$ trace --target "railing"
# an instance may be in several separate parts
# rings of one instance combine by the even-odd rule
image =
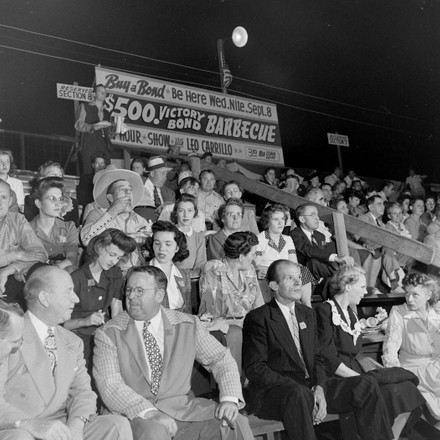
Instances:
[[[320,215],[325,221],[333,223],[335,227],[336,239],[339,255],[345,255],[348,253],[346,231],[350,232],[363,238],[368,239],[380,244],[385,247],[401,253],[423,263],[434,265],[440,268],[440,254],[434,249],[422,243],[399,235],[379,227],[367,223],[354,217],[337,212],[330,208],[315,204],[318,209]],[[275,202],[284,204],[290,208],[296,208],[301,204],[306,203],[312,203],[301,197],[292,195],[254,180],[249,179],[238,173],[234,173],[194,157],[191,160],[193,175],[197,176],[202,169],[212,169],[217,178],[227,181],[232,180],[238,181],[243,187],[248,192],[259,195]]]
[[[51,135],[43,135],[7,130],[0,130],[0,148],[10,149],[14,156],[14,160],[19,169],[37,170],[40,165],[49,160],[59,162],[63,168],[65,166],[72,146],[76,142],[74,137]],[[65,169],[66,174],[77,175],[76,163],[68,163]]]

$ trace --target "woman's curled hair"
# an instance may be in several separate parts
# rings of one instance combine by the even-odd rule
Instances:
[[[226,258],[234,259],[238,259],[240,255],[245,256],[251,251],[252,247],[257,245],[259,241],[256,235],[249,231],[244,232],[236,232],[228,236],[224,244],[224,250]]]

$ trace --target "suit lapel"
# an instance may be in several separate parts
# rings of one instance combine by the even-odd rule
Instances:
[[[149,369],[145,357],[144,351],[142,346],[143,342],[140,337],[133,319],[129,318],[125,331],[121,331],[121,336],[126,342],[140,370],[149,384]]]
[[[26,315],[25,318],[24,334],[23,343],[20,350],[27,368],[36,386],[47,406],[55,393],[55,383],[50,366],[49,358],[44,348],[28,315]]]
[[[274,299],[272,300],[271,317],[273,325],[272,326],[275,335],[278,340],[283,347],[286,352],[292,359],[295,363],[303,368],[303,363],[300,358],[288,325],[284,316]]]
[[[174,344],[175,330],[175,326],[171,324],[165,313],[165,312],[162,308],[162,313],[164,332],[164,345],[163,368],[164,372],[170,360],[171,354],[173,350]]]

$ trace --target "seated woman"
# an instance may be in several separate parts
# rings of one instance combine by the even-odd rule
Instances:
[[[410,214],[404,223],[410,233],[412,238],[415,240],[423,242],[425,238],[428,234],[426,225],[422,223],[421,218],[424,212],[425,208],[424,204],[424,200],[420,198],[415,198],[410,203]]]
[[[219,331],[225,335],[227,344],[241,372],[242,328],[244,317],[251,310],[263,305],[264,301],[260,290],[255,269],[252,264],[254,260],[256,247],[259,239],[251,232],[235,232],[227,237],[224,246],[225,258],[208,261],[203,268],[200,278],[200,295],[201,301],[199,309],[199,316],[201,320],[207,322],[206,327],[211,331]]]
[[[77,269],[78,253],[78,232],[73,222],[65,222],[59,218],[65,190],[64,181],[56,177],[49,177],[39,181],[38,187],[34,194],[35,204],[40,213],[33,220],[29,222],[33,230],[44,246],[48,255],[49,264],[53,264],[71,273]]]
[[[177,310],[188,313],[192,313],[191,288],[191,280],[189,270],[179,269],[175,263],[185,260],[189,255],[185,234],[179,230],[176,226],[169,222],[163,221],[157,221],[152,226],[152,236],[148,238],[145,244],[145,248],[147,252],[146,260],[152,265],[162,270],[167,277],[168,283],[166,295],[162,303],[164,307]]]
[[[223,246],[228,236],[235,232],[241,231],[241,224],[244,212],[243,204],[240,199],[234,198],[230,198],[227,202],[219,207],[218,214],[222,227],[222,229],[216,233],[208,237],[207,248],[207,256],[208,260],[217,259],[221,259],[225,257]]]
[[[10,186],[16,199],[18,206],[19,211],[23,213],[24,199],[24,194],[23,185],[20,179],[15,178],[10,176],[10,173],[15,171],[14,159],[11,151],[7,149],[0,149],[0,179],[6,181]]]
[[[189,194],[182,194],[175,204],[171,215],[171,219],[174,224],[176,224],[178,229],[185,234],[189,256],[182,261],[176,262],[176,266],[181,269],[191,270],[191,276],[198,276],[203,265],[207,262],[206,245],[204,233],[194,231],[192,227],[192,222],[194,218],[198,213],[197,203],[195,197]]]
[[[298,264],[295,247],[292,238],[288,235],[284,235],[283,232],[286,222],[286,216],[288,209],[285,205],[279,204],[271,204],[264,209],[260,220],[260,224],[263,231],[258,236],[258,244],[256,248],[256,256],[255,261],[258,271],[258,278],[260,281],[260,287],[267,302],[271,299],[268,290],[266,279],[267,269],[273,261],[280,259],[287,259]],[[314,277],[306,267],[301,266],[301,272],[303,295],[301,302],[306,305],[311,306],[312,283],[315,283]]]
[[[380,386],[380,392],[383,398],[387,412],[386,416],[395,439],[399,438],[400,433],[408,420],[410,413],[423,405],[424,399],[418,391],[416,377],[403,369],[386,370],[372,359],[362,354],[362,334],[357,314],[353,311],[367,292],[365,272],[358,266],[342,266],[333,276],[330,282],[330,291],[333,298],[320,304],[316,308],[318,335],[321,352],[327,367],[327,373],[329,377],[346,378],[365,374],[373,376]]]
[[[432,195],[428,195],[425,200],[425,211],[423,215],[421,217],[421,222],[428,228],[429,225],[434,221],[435,221],[436,217],[435,210],[436,212],[436,201],[434,196]]]
[[[24,214],[27,220],[30,221],[38,214],[38,210],[34,202],[34,196],[40,180],[49,177],[57,177],[63,179],[64,177],[64,170],[58,162],[48,161],[43,164],[39,167],[37,176],[32,183],[32,187],[31,194],[25,197],[24,204]],[[73,221],[78,228],[79,224],[79,219],[78,202],[67,194],[65,194],[62,207],[60,212],[59,217],[65,221]]]
[[[419,389],[426,401],[429,413],[425,413],[426,418],[440,430],[440,314],[432,307],[439,302],[439,292],[434,280],[424,274],[412,273],[403,278],[403,286],[406,292],[406,304],[395,306],[391,310],[383,348],[382,360],[386,367],[400,366],[414,373],[420,379]]]
[[[257,236],[259,232],[256,220],[255,210],[254,207],[244,204],[243,203],[244,208],[243,215],[241,223],[241,230],[246,231],[251,231]],[[233,180],[226,183],[222,188],[221,194],[226,201],[232,198],[238,199],[242,200],[243,194],[244,193],[243,189],[238,181]],[[217,221],[214,226],[214,229],[219,229],[216,227]]]
[[[74,290],[80,301],[75,306],[70,320],[64,322],[64,327],[76,333],[84,342],[84,354],[88,370],[91,374],[94,342],[94,333],[96,329],[107,321],[110,317],[114,317],[122,311],[123,288],[123,279],[122,272],[118,265],[119,261],[129,256],[136,248],[136,241],[121,231],[111,228],[92,238],[86,249],[86,263],[77,270],[71,274],[74,286]]]

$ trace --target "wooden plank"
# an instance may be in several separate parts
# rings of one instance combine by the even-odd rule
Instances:
[[[338,255],[341,257],[349,255],[347,238],[344,217],[343,213],[338,212],[332,213],[335,233],[335,238],[337,247]]]
[[[399,235],[374,225],[372,225],[349,215],[342,214],[344,218],[346,230],[356,235],[369,239],[386,247],[411,257],[426,264],[430,264],[440,267],[440,253],[434,249],[422,243]],[[292,195],[254,180],[249,179],[238,173],[234,173],[206,162],[202,160],[201,165],[202,169],[209,168],[213,170],[217,178],[227,181],[232,180],[239,181],[245,190],[251,193],[257,194],[275,202],[284,204],[289,207],[296,209],[300,204],[307,203],[311,203],[316,206],[321,217],[333,224],[332,214],[337,212],[330,208],[312,203],[301,197]]]
[[[130,169],[131,161],[131,155],[129,149],[125,148],[124,147],[123,152],[124,168],[128,170]]]

